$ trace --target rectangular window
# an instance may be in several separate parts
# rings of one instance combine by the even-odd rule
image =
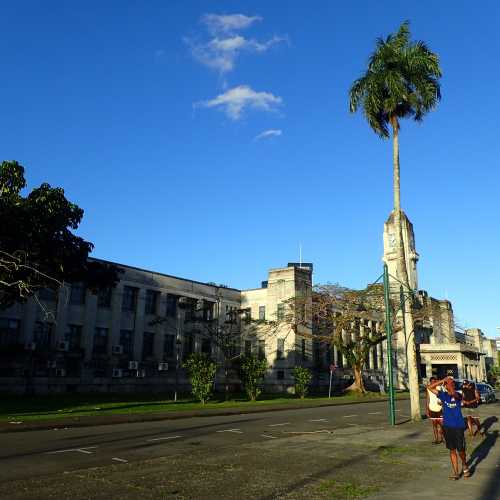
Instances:
[[[250,340],[245,340],[244,345],[244,352],[245,356],[251,356],[252,352],[252,341]]]
[[[164,336],[164,359],[170,359],[175,357],[175,337],[176,336],[168,334]]]
[[[159,296],[159,292],[152,290],[146,290],[145,309],[145,314],[156,314],[157,312],[157,307]]]
[[[373,367],[373,369],[378,369],[378,361],[377,350],[377,346],[374,346],[371,351]]]
[[[154,332],[144,332],[143,335],[143,345],[142,354],[143,360],[154,355],[154,336],[155,338]]]
[[[34,339],[33,339],[37,346],[37,348],[49,348],[51,344],[52,330],[52,325],[47,323],[37,321],[35,324],[34,331]]]
[[[215,303],[214,303],[206,301],[205,302],[203,310],[203,317],[204,321],[210,321],[214,319],[214,309]]]
[[[137,297],[138,289],[134,287],[124,286],[123,290],[122,305],[122,311],[128,311],[132,312],[135,311],[137,301]]]
[[[123,353],[133,357],[134,338],[134,334],[133,330],[123,329],[125,330],[120,330],[120,340],[119,344],[123,347]]]
[[[278,370],[277,373],[277,380],[284,380],[285,376],[284,375],[284,370]]]
[[[97,327],[94,332],[93,353],[98,354],[106,354],[108,347],[108,334],[109,330],[106,328],[101,328]]]
[[[265,345],[265,340],[258,340],[258,355],[259,359],[264,359],[266,358]]]
[[[67,342],[69,342],[69,350],[75,350],[81,348],[82,329],[81,325],[68,324],[66,332],[64,337]]]
[[[190,354],[194,352],[194,338],[193,336],[189,334],[185,336],[184,340],[183,359],[187,359],[187,358]]]
[[[101,289],[98,291],[97,302],[98,308],[111,308],[112,289],[108,287],[105,288]]]
[[[427,365],[425,363],[421,363],[420,366],[420,377],[423,378],[427,378]]]
[[[284,318],[284,303],[283,305],[282,303],[277,305],[277,319],[278,321],[282,321]]]
[[[282,339],[278,338],[277,341],[277,345],[276,358],[279,359],[283,359],[285,355],[285,339]]]
[[[71,283],[70,298],[70,305],[81,305],[85,304],[85,300],[86,290],[85,286],[81,283]]]
[[[259,320],[265,320],[265,306],[259,306]]]
[[[201,351],[209,356],[211,356],[212,352],[212,348],[211,341],[210,339],[205,338],[203,339],[202,340],[201,347]]]
[[[320,358],[321,358],[320,354],[321,354],[319,342],[315,340],[313,342],[313,361],[316,366],[319,366],[320,364]]]
[[[20,320],[16,319],[0,318],[0,347],[5,347],[14,345],[19,342],[20,324]]]
[[[301,354],[302,360],[307,360],[306,342],[306,340],[305,339],[301,339]]]
[[[167,297],[167,308],[166,313],[167,317],[176,317],[177,311],[177,301],[178,297],[176,295],[168,294]]]
[[[250,323],[251,321],[251,308],[246,308],[244,311],[244,320],[246,323]]]

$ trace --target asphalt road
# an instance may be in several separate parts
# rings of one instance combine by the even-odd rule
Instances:
[[[309,408],[228,416],[198,417],[194,418],[90,427],[46,430],[8,433],[0,435],[0,482],[29,478],[50,474],[121,463],[136,462],[158,457],[184,455],[192,450],[221,448],[281,439],[296,435],[329,433],[336,429],[368,425],[388,424],[387,402]],[[409,401],[398,401],[397,406],[397,422],[409,421]]]

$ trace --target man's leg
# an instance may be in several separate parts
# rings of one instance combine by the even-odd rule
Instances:
[[[437,424],[437,421],[434,419],[431,420],[433,430],[434,438],[434,443],[437,443],[439,440]]]
[[[450,452],[450,459],[452,467],[453,473],[453,475],[449,477],[453,479],[458,479],[459,477],[458,459],[457,454],[457,450],[455,449],[451,449]]]
[[[467,416],[467,425],[469,432],[470,436],[473,437],[474,435],[473,424],[472,417],[471,416]]]

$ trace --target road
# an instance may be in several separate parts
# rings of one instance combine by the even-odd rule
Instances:
[[[31,478],[45,475],[114,464],[135,462],[153,458],[179,455],[188,453],[196,447],[206,449],[237,446],[244,444],[283,439],[300,435],[330,433],[337,429],[366,425],[375,426],[387,423],[387,402],[308,408],[227,416],[200,417],[184,419],[78,428],[58,429],[1,434],[0,466],[0,482]],[[398,401],[396,413],[398,422],[409,421],[409,401]]]

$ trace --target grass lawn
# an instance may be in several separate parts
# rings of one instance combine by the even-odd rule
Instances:
[[[321,404],[328,403],[328,397],[320,396],[309,397],[302,400],[290,395],[261,395],[259,400],[252,402],[248,401],[244,395],[237,395],[227,401],[215,398],[204,405],[190,398],[182,399],[175,402],[160,394],[62,394],[60,395],[31,396],[5,396],[0,398],[0,421],[30,421],[72,417],[146,413],[176,411],[189,411],[205,409],[220,410],[228,408],[248,408],[261,407],[267,405],[276,405],[287,404],[295,406]],[[330,403],[334,404],[382,398],[378,393],[370,393],[364,396],[347,395],[331,397]],[[404,397],[407,393],[399,393],[396,397]]]

